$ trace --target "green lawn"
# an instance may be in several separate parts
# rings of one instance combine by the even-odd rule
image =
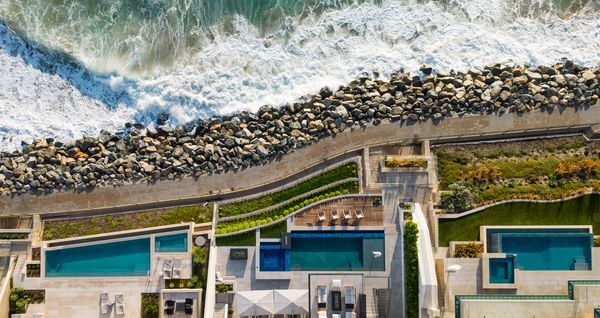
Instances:
[[[229,236],[221,237],[216,237],[216,242],[217,246],[256,246],[256,233],[255,229],[250,231],[238,234]]]
[[[479,239],[479,227],[483,225],[593,225],[594,233],[600,233],[600,194],[591,194],[563,202],[551,203],[509,203],[491,207],[479,212],[457,219],[439,219],[439,246],[448,246],[450,241],[473,241]]]
[[[260,234],[261,238],[280,238],[281,234],[287,231],[287,219],[285,220],[277,223],[263,228],[261,228],[261,232]]]

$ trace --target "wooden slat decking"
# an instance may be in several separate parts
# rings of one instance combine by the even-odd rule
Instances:
[[[294,224],[297,226],[317,226],[335,225],[339,226],[344,225],[357,226],[355,225],[366,226],[383,226],[383,206],[373,207],[372,202],[373,198],[345,198],[333,202],[329,202],[303,212],[296,214],[294,218]],[[347,224],[343,223],[343,213],[344,209],[348,209],[352,212],[352,217]],[[355,216],[355,209],[362,209],[364,216],[365,217],[358,222]],[[317,212],[321,210],[324,211],[326,216],[326,220],[322,222],[318,222]],[[332,222],[331,211],[334,210],[338,210],[339,218],[334,222]]]

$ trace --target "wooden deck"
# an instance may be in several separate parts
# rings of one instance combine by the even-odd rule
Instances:
[[[294,225],[299,226],[335,226],[333,225],[342,226],[383,226],[383,206],[378,206],[374,207],[372,203],[373,197],[367,198],[348,198],[326,203],[316,207],[294,215]],[[362,219],[357,219],[355,211],[358,209],[362,209],[364,216]],[[351,213],[351,217],[348,221],[344,220],[344,210],[349,210]],[[332,210],[338,210],[339,218],[334,221],[331,214]],[[318,212],[322,210],[325,214],[325,220],[321,221],[318,220]]]

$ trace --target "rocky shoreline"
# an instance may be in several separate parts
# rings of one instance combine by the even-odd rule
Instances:
[[[600,67],[588,69],[567,61],[550,67],[541,66],[533,69],[520,66],[494,65],[462,72],[434,73],[431,67],[423,66],[418,75],[398,71],[388,80],[374,80],[365,76],[335,90],[323,88],[319,93],[278,108],[263,105],[257,113],[242,112],[227,116],[196,121],[173,129],[168,124],[168,115],[161,114],[154,125],[146,127],[136,124],[127,125],[124,131],[113,134],[102,132],[98,137],[87,137],[67,143],[46,139],[39,139],[12,153],[0,152],[0,194],[13,195],[27,192],[42,194],[58,190],[88,191],[97,187],[110,185],[117,186],[133,182],[145,182],[235,171],[251,166],[265,164],[299,148],[309,145],[322,138],[333,136],[347,129],[398,121],[413,123],[429,120],[439,121],[449,117],[510,112],[546,111],[568,107],[586,107],[596,104],[600,95]]]

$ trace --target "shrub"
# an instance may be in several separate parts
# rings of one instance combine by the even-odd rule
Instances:
[[[384,163],[385,167],[392,168],[416,167],[421,168],[427,168],[428,164],[426,159],[418,158],[408,158],[404,159],[396,157],[387,157],[387,155],[384,159]]]
[[[142,318],[158,318],[159,316],[159,305],[158,301],[159,295],[157,294],[142,294]]]
[[[227,293],[229,291],[233,290],[233,286],[232,285],[224,284],[218,284],[217,283],[216,288],[217,293]]]
[[[465,244],[459,244],[455,245],[454,256],[454,257],[459,258],[476,258],[478,253],[483,253],[483,245],[478,243],[472,242]]]
[[[192,257],[193,263],[198,265],[202,265],[206,264],[207,260],[207,255],[206,251],[202,248],[197,246],[193,248],[192,253]]]
[[[415,318],[419,317],[419,280],[418,257],[417,241],[418,235],[418,229],[417,224],[411,221],[406,221],[404,227],[404,232],[403,236],[404,240],[405,275],[405,290],[406,314],[408,318]]]
[[[442,192],[441,199],[442,207],[447,210],[451,212],[460,212],[464,211],[468,209],[474,204],[475,200],[473,194],[465,182],[458,182],[449,186],[449,191]]]
[[[13,314],[24,314],[26,311],[26,306],[28,305],[29,301],[29,297],[23,292],[25,291],[20,288],[16,288],[11,291],[10,299],[10,313]]]

